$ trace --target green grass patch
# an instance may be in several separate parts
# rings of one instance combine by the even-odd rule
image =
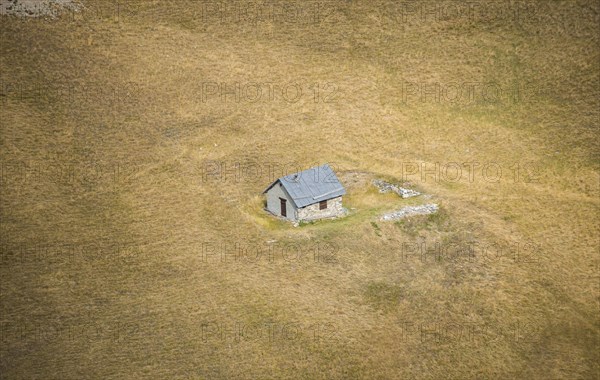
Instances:
[[[367,303],[369,303],[374,308],[387,311],[392,309],[401,300],[404,295],[404,291],[402,287],[398,285],[380,281],[375,281],[367,284],[364,294]]]

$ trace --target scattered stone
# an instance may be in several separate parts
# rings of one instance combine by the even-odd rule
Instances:
[[[65,11],[79,11],[83,8],[80,1],[74,0],[0,0],[0,15],[13,15],[19,17],[43,17],[56,18],[61,13]]]
[[[424,204],[426,205],[410,206],[406,206],[399,210],[389,213],[382,215],[380,218],[381,221],[387,221],[398,220],[407,217],[417,215],[423,215],[432,214],[438,211],[439,208],[437,204]]]
[[[417,196],[422,194],[418,192],[410,189],[403,188],[385,181],[376,179],[372,181],[373,185],[378,188],[380,193],[386,193],[392,191],[396,193],[403,198],[408,198]]]

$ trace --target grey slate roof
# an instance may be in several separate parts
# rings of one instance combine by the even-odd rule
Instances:
[[[281,183],[296,205],[298,209],[315,203],[344,195],[346,191],[336,176],[332,168],[327,164],[324,165],[316,167],[282,177],[273,182],[263,193],[265,193],[277,183]]]

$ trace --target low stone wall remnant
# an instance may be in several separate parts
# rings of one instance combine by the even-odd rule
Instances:
[[[410,206],[406,206],[399,210],[389,213],[382,215],[380,218],[381,221],[389,221],[398,220],[407,217],[417,215],[422,215],[433,214],[439,210],[438,204],[424,204],[426,205]]]
[[[408,198],[420,195],[422,194],[412,189],[407,189],[387,182],[382,180],[375,179],[372,182],[373,185],[378,188],[380,193],[386,193],[392,191],[396,193],[403,198]]]

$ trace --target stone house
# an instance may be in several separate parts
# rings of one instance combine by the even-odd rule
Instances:
[[[282,177],[270,184],[263,192],[266,196],[266,208],[271,214],[293,221],[306,221],[340,216],[344,214],[344,209],[342,205],[342,197],[346,192],[333,170],[327,163],[307,170]]]

